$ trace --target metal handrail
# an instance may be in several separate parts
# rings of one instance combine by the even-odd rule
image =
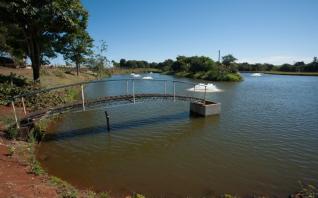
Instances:
[[[34,91],[26,93],[13,96],[12,100],[15,101],[15,99],[25,97],[23,98],[27,97],[41,93],[46,93],[55,90],[67,88],[71,87],[84,85],[91,84],[107,82],[129,81],[149,81],[166,82],[179,83],[184,84],[195,85],[197,84],[189,82],[172,80],[158,79],[141,79],[127,78],[125,79],[117,79],[99,80],[87,81],[76,83],[65,85],[58,86],[50,88],[41,89]]]
[[[85,102],[84,85],[91,84],[99,83],[112,82],[126,82],[126,93],[128,96],[129,92],[129,81],[132,81],[132,95],[133,103],[135,103],[135,81],[142,81],[163,82],[164,84],[164,95],[167,95],[167,82],[169,82],[174,85],[173,86],[173,101],[176,101],[176,83],[181,84],[194,85],[194,94],[195,92],[195,88],[196,84],[195,83],[176,80],[158,79],[141,79],[131,78],[128,78],[124,79],[111,79],[101,80],[87,81],[65,85],[53,87],[51,88],[41,89],[27,93],[17,95],[12,98],[11,104],[13,109],[14,116],[16,123],[18,129],[19,127],[19,123],[16,111],[14,101],[15,103],[16,99],[21,99],[22,104],[25,116],[26,114],[25,101],[26,97],[32,96],[35,95],[42,93],[46,93],[54,90],[63,89],[71,87],[80,86],[81,92],[82,109],[85,111]],[[205,104],[206,98],[207,85],[203,85],[205,86],[204,100],[203,98]]]

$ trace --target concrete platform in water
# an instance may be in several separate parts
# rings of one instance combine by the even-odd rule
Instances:
[[[199,102],[191,102],[190,105],[190,112],[197,115],[204,116],[204,117],[212,115],[216,115],[220,114],[221,110],[221,103],[218,103],[210,101],[206,101],[205,103]]]

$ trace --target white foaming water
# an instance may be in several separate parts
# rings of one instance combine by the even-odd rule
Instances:
[[[188,91],[203,92],[205,92],[205,86],[206,88],[206,92],[220,92],[224,91],[220,89],[215,86],[214,84],[210,83],[206,84],[202,83],[200,83],[198,84],[193,87],[188,89]]]
[[[260,73],[254,73],[252,74],[251,75],[251,76],[255,77],[259,77],[263,75]]]
[[[132,73],[130,75],[136,78],[140,77],[142,75],[138,74]]]
[[[146,79],[150,80],[154,78],[150,76],[146,76],[141,79]]]

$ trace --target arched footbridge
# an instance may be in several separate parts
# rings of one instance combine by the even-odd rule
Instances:
[[[176,102],[177,101],[188,101],[190,104],[190,112],[203,116],[219,114],[220,112],[220,103],[210,101],[206,99],[207,93],[207,85],[201,85],[201,90],[196,89],[196,84],[189,82],[170,80],[142,79],[110,79],[108,80],[100,80],[84,82],[37,90],[32,92],[27,93],[14,96],[11,103],[15,121],[18,128],[19,128],[21,122],[38,119],[68,112],[72,112],[87,111],[95,109],[106,108],[112,106],[128,104],[133,104],[150,101],[159,101],[168,100]],[[35,97],[41,97],[41,94],[49,93],[53,93],[60,90],[65,90],[70,88],[78,88],[80,97],[76,100],[68,103],[51,107],[47,107],[33,111],[32,110],[27,112],[26,105],[25,106],[27,100]],[[84,87],[92,85],[93,84],[102,84],[102,86],[116,86],[115,94],[108,94],[107,92],[94,98],[89,95],[90,93],[85,92]],[[17,103],[21,104],[24,112],[24,116],[17,117],[16,106]],[[156,90],[161,90],[155,92],[140,88],[145,86],[145,84],[149,86],[156,86]],[[192,87],[192,91],[185,91],[183,87]],[[112,83],[114,83],[121,85],[117,86]],[[195,94],[199,92],[201,94]]]

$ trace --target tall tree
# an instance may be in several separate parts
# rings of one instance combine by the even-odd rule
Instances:
[[[109,66],[110,61],[107,59],[106,54],[107,50],[107,46],[106,42],[102,40],[98,46],[95,46],[95,48],[94,52],[91,56],[89,60],[87,62],[87,66],[93,69],[97,74],[97,78],[100,78],[104,76],[105,70],[106,67]]]
[[[237,64],[234,62],[237,60],[233,55],[229,54],[230,55],[223,56],[222,59],[222,63],[225,67],[225,69],[229,72],[236,72],[237,70]]]
[[[8,32],[15,32],[16,36],[13,38],[6,41],[9,46],[20,46],[20,48],[30,59],[32,63],[33,75],[34,81],[39,81],[40,75],[40,67],[42,63],[48,60],[47,58],[51,58],[56,56],[56,52],[61,51],[64,46],[62,42],[64,37],[67,37],[68,35],[80,30],[85,30],[88,18],[88,13],[81,4],[80,0],[0,0],[0,23],[8,28]]]
[[[65,60],[69,60],[76,64],[77,77],[79,75],[80,65],[86,61],[88,57],[88,56],[92,54],[93,41],[92,39],[86,31],[80,30],[76,32],[71,34],[70,34],[64,38],[63,46],[60,52],[63,54]]]
[[[229,55],[223,56],[222,59],[222,63],[227,66],[230,66],[230,64],[234,63],[237,59],[232,55],[230,53]]]

